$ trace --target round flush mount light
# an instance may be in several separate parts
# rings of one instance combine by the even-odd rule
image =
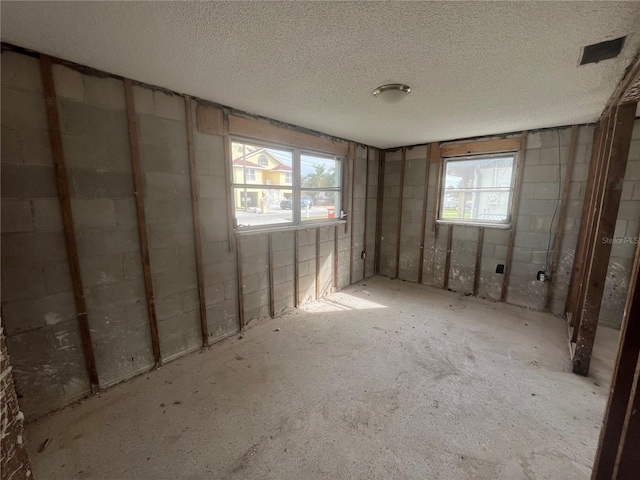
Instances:
[[[404,98],[410,93],[411,89],[408,85],[402,84],[387,84],[379,87],[374,90],[373,95],[377,98],[379,98],[387,103],[396,103],[400,101]]]

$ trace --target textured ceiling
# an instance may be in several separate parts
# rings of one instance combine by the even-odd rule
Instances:
[[[375,146],[388,147],[585,122],[595,121],[640,45],[640,2],[414,2],[410,3],[328,2],[77,2],[1,2],[2,40],[117,74],[283,121]],[[578,68],[581,46],[630,34],[620,58]],[[376,86],[394,81],[411,85],[412,93],[399,104],[387,105],[371,95]]]

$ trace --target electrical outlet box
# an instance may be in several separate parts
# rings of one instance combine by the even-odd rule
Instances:
[[[366,255],[365,251],[362,251],[361,254],[361,259],[366,259]]]
[[[496,273],[500,274],[504,274],[504,264],[498,264],[496,267]]]

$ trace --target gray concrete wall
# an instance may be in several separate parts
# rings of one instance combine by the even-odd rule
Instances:
[[[2,52],[2,309],[21,407],[29,417],[66,405],[90,392],[70,276],[48,130],[39,61],[23,54]],[[81,274],[100,386],[106,387],[153,368],[154,362],[144,282],[123,81],[105,76],[100,78],[55,63],[53,70]],[[162,358],[165,362],[202,346],[191,190],[184,97],[141,86],[132,87],[139,135],[139,147],[152,280]],[[210,344],[239,330],[238,259],[233,235],[228,232],[224,137],[194,130],[195,156],[201,230],[203,281]],[[354,229],[354,249],[350,246],[351,231],[345,232],[345,225],[311,227],[296,231],[273,232],[273,288],[276,315],[294,306],[294,235],[298,235],[300,250],[299,276],[301,304],[316,299],[316,262],[319,266],[319,297],[334,290],[335,232],[338,236],[338,289],[350,283],[350,253],[353,257],[355,282],[362,278],[365,214],[366,148],[357,148],[356,174],[344,187],[345,198],[351,198],[351,180],[355,181],[355,201],[348,218]],[[245,320],[269,315],[268,233],[241,236]],[[377,150],[370,154],[367,224],[368,275],[372,275],[376,212]],[[319,258],[316,254],[316,229],[319,229]],[[193,121],[196,126],[196,101],[192,101]]]
[[[528,138],[522,184],[520,208],[518,212],[513,263],[507,302],[534,308],[543,308],[547,285],[537,283],[535,273],[544,268],[549,228],[558,193],[558,151],[561,156],[563,180],[566,167],[570,129],[560,129],[560,151],[555,130],[531,133]],[[433,232],[432,225],[438,167],[435,163],[430,165],[427,199],[423,283],[439,287],[443,287],[448,233],[452,227],[451,263],[448,288],[468,295],[473,292],[478,233],[478,227],[440,225]],[[426,153],[425,147],[407,149],[402,218],[402,233],[400,253],[400,279],[417,281]],[[573,256],[579,223],[593,132],[593,127],[580,127],[579,138],[561,256],[561,268],[557,277],[554,306],[555,313],[562,310],[568,279],[565,268]],[[383,244],[381,264],[385,275],[393,275],[395,267],[395,238],[398,204],[401,151],[387,153],[388,162],[385,167],[385,216],[383,222]],[[479,296],[499,300],[503,276],[494,272],[498,263],[505,263],[509,231],[486,228],[481,261]]]
[[[91,392],[86,370],[66,253],[51,150],[38,59],[9,52],[2,52],[2,145],[2,233],[1,237],[2,269],[2,315],[7,337],[7,346],[12,359],[13,373],[22,410],[28,415],[60,407]]]

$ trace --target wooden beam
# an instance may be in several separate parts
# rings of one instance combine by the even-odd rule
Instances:
[[[592,352],[602,300],[611,249],[611,243],[602,241],[603,238],[613,238],[631,139],[637,103],[629,103],[617,107],[615,116],[613,136],[606,163],[605,174],[602,179],[604,187],[597,206],[597,215],[591,262],[587,271],[586,290],[585,300],[581,306],[582,314],[577,337],[575,353],[573,361],[573,372],[582,375],[588,375]]]
[[[481,264],[483,245],[485,227],[479,227],[478,232],[477,247],[475,267],[474,272],[474,277],[473,294],[475,297],[478,293],[480,279],[481,269]]]
[[[300,302],[299,301],[299,242],[298,235],[299,231],[295,230],[293,233],[294,239],[294,296],[295,308],[298,308]]]
[[[377,189],[376,212],[376,228],[375,241],[374,264],[374,274],[380,274],[380,257],[382,226],[383,204],[384,194],[383,196],[384,188],[385,158],[386,152],[381,150],[379,153],[378,182]]]
[[[334,247],[333,270],[333,283],[334,291],[338,289],[339,282],[338,273],[338,262],[339,244],[338,240],[339,234],[338,226],[336,224],[334,227]]]
[[[353,178],[352,171],[354,167],[356,146],[355,148],[355,143],[351,142],[349,144],[348,154],[346,160],[346,165],[344,169],[345,173],[345,180],[344,185],[346,185],[346,189],[343,188],[344,194],[344,210],[347,215],[347,220],[344,225],[345,234],[349,232],[349,227],[353,218],[352,206],[349,201],[353,190],[353,186],[352,184]],[[350,249],[351,251],[351,244]]]
[[[347,219],[351,226],[350,233],[350,248],[349,265],[350,269],[349,274],[349,283],[352,284],[353,282],[354,246],[354,228],[353,228],[355,217],[355,184],[356,166],[357,160],[355,156],[355,147],[354,149],[354,156],[352,162],[351,160],[352,166],[351,182],[350,191],[350,202],[351,210]]]
[[[607,111],[612,109],[616,106],[623,103],[637,103],[640,99],[640,91],[636,89],[640,80],[640,50],[627,69],[625,74],[612,94],[605,107],[603,114],[604,117]]]
[[[363,260],[363,271],[362,280],[366,279],[366,264],[367,266],[366,256],[368,255],[367,242],[367,236],[368,228],[367,230],[368,218],[368,203],[369,199],[368,196],[369,174],[370,151],[370,147],[367,146],[366,162],[365,175],[365,193],[364,210],[363,243],[363,250],[365,253],[365,257]]]
[[[273,246],[273,233],[268,233],[268,267],[269,289],[269,306],[270,316],[272,319],[275,315],[275,303],[274,280],[274,263],[273,259],[274,255]]]
[[[518,151],[514,187],[511,218],[511,223],[507,248],[507,254],[505,264],[503,281],[500,300],[504,302],[507,295],[515,240],[518,213],[519,209],[519,203],[524,165],[525,161],[526,144],[528,132],[523,132],[520,142],[520,146]]]
[[[406,147],[403,147],[402,150],[400,183],[399,200],[397,223],[396,251],[395,272],[395,278],[399,278],[400,260],[401,241],[403,204],[403,199],[404,181],[406,165]]]
[[[579,283],[578,277],[581,275],[585,249],[583,247],[588,229],[587,225],[588,211],[587,206],[592,196],[594,179],[596,174],[597,166],[599,159],[599,150],[603,134],[602,123],[598,123],[594,131],[594,136],[592,144],[592,152],[586,186],[586,190],[584,199],[578,239],[572,267],[572,270],[565,307],[565,314],[572,313],[572,325],[575,318],[575,310],[577,299],[578,288],[577,284]]]
[[[224,148],[224,154],[225,188],[227,212],[227,235],[229,248],[229,252],[233,252],[234,244],[234,232],[235,226],[234,221],[235,215],[233,198],[234,194],[233,189],[233,184],[231,164],[232,160],[231,145],[231,140],[229,130],[229,126],[228,117],[223,118]]]
[[[623,429],[622,437],[616,460],[616,468],[614,472],[614,478],[623,479],[631,479],[637,477],[640,469],[640,457],[638,454],[640,447],[640,358],[638,358],[635,371],[635,381],[629,403],[627,409]]]
[[[185,107],[187,131],[190,182],[191,190],[192,210],[194,226],[194,236],[196,269],[199,298],[200,321],[201,325],[202,343],[203,347],[207,347],[209,343],[208,325],[206,307],[204,280],[204,274],[202,254],[202,240],[200,219],[199,202],[198,180],[195,157],[195,145],[193,127],[192,98],[185,95]]]
[[[640,447],[637,440],[629,442],[624,441],[625,425],[627,433],[630,425],[637,437],[638,433],[638,424],[632,425],[629,413],[629,406],[637,405],[640,395],[638,389],[638,362],[640,358],[640,244],[637,244],[633,268],[620,334],[619,348],[609,393],[609,397],[601,429],[596,456],[592,472],[592,480],[619,478],[635,478],[631,475],[623,476],[619,474],[628,472],[626,465],[630,454],[638,458],[637,452]],[[622,468],[617,477],[614,473],[616,464],[619,464]],[[629,451],[630,447],[634,447],[632,452]],[[634,471],[637,475],[638,467]]]
[[[433,232],[436,232],[438,224],[437,223],[439,212],[441,197],[441,190],[443,171],[443,163],[442,158],[440,155],[440,148],[438,143],[431,143],[431,155],[430,162],[437,162],[438,165],[436,181],[436,185],[434,193],[434,208],[431,228]]]
[[[297,131],[292,129],[281,127],[253,119],[249,119],[230,114],[229,119],[229,133],[235,135],[287,145],[310,149],[342,156],[347,156],[349,149],[349,143],[341,141],[337,141],[327,137],[318,136]]]
[[[147,305],[151,334],[152,345],[156,367],[162,366],[162,362],[153,288],[150,265],[147,228],[144,207],[144,185],[141,172],[138,139],[138,128],[133,96],[132,83],[131,79],[125,78],[124,83],[126,107],[128,123],[130,146],[138,223],[138,227]]]
[[[52,69],[51,57],[41,54],[40,59],[41,76],[43,84],[50,143],[52,149],[58,197],[60,203],[67,257],[71,279],[86,368],[91,385],[94,392],[99,390],[99,380],[91,335],[81,274],[70,199],[67,173],[60,127],[60,123]]]
[[[222,110],[208,105],[203,105],[198,103],[196,109],[196,119],[198,132],[213,135],[224,136],[224,114]]]
[[[558,214],[558,220],[552,246],[552,260],[550,266],[551,281],[548,285],[545,304],[548,311],[550,309],[553,297],[553,292],[558,279],[556,279],[557,269],[560,257],[563,233],[564,233],[568,199],[569,195],[574,165],[578,133],[578,126],[574,125],[571,130],[571,136],[563,187]]]
[[[430,170],[431,144],[428,144],[427,146],[424,184],[423,195],[422,218],[421,229],[419,258],[418,275],[418,283],[422,284],[423,280],[425,239],[426,221],[426,216],[428,204],[428,193]]]
[[[450,143],[441,145],[440,150],[440,156],[444,158],[472,155],[514,152],[518,151],[522,141],[522,137],[513,137],[511,138],[497,139],[460,143]]]
[[[320,298],[320,267],[321,269],[320,262],[320,227],[316,227],[316,265],[315,280],[316,286],[315,291],[316,289],[315,296],[316,300]]]
[[[451,262],[452,240],[454,224],[450,224],[448,230],[447,242],[446,253],[445,265],[444,272],[443,289],[447,290],[448,288],[450,272]]]
[[[243,331],[245,327],[244,302],[244,294],[243,273],[242,256],[241,241],[241,237],[236,237],[236,249],[237,271],[237,278],[238,282],[237,286],[238,290],[239,322],[239,331]]]

